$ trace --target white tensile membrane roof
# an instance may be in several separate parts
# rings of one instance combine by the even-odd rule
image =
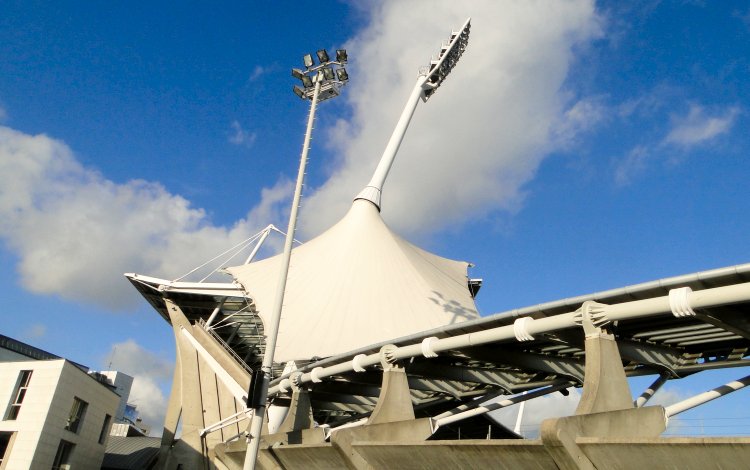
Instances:
[[[396,235],[383,221],[376,206],[368,200],[356,199],[347,214],[335,225],[314,239],[295,248],[292,253],[275,355],[275,361],[303,360],[346,352],[362,346],[462,321],[479,318],[468,284],[467,271],[468,263],[444,258],[423,250]],[[283,260],[282,254],[263,260],[226,269],[253,299],[263,322],[269,324],[275,298],[279,273]]]

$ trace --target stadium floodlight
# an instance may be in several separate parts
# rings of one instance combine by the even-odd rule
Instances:
[[[460,30],[452,32],[450,39],[442,44],[441,50],[437,58],[431,61],[425,84],[424,97],[425,102],[432,95],[447,77],[458,62],[468,44],[470,29],[470,20],[468,18]]]
[[[313,67],[314,63],[313,59],[311,54],[307,54],[303,56],[303,61],[304,65],[306,68],[310,68]]]
[[[293,90],[300,98],[308,100],[312,99],[315,86],[319,81],[321,84],[317,100],[322,101],[340,95],[340,88],[348,82],[349,76],[347,72],[343,67],[343,63],[348,59],[346,51],[342,49],[336,51],[336,60],[332,60],[325,49],[319,49],[316,54],[320,62],[316,65],[312,55],[308,54],[303,57],[305,68],[303,69],[293,68],[291,74],[302,82],[302,87],[298,89],[293,88]],[[301,95],[298,91],[302,91]]]
[[[276,295],[270,320],[266,326],[266,346],[261,368],[252,374],[247,406],[254,411],[250,425],[246,453],[243,468],[247,470],[255,468],[257,460],[275,351],[287,280],[292,248],[303,184],[317,102],[340,95],[340,89],[348,82],[348,75],[339,62],[330,61],[327,52],[323,49],[316,52],[321,63],[314,67],[312,57],[308,54],[303,57],[306,70],[292,69],[292,76],[301,80],[304,88],[294,85],[293,92],[302,99],[311,101],[306,132],[301,154],[299,168],[283,253],[283,263],[280,269]]]

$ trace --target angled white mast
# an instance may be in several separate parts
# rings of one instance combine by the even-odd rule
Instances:
[[[426,102],[442,83],[457,63],[467,46],[470,29],[470,19],[469,17],[458,31],[453,31],[449,40],[444,42],[437,59],[431,61],[430,66],[420,69],[420,74],[401,115],[371,180],[355,199],[364,199],[370,201],[380,210],[381,204],[381,195],[383,186],[420,98]]]

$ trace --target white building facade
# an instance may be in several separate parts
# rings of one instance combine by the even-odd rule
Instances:
[[[109,431],[121,399],[112,389],[97,381],[76,365],[64,359],[40,360],[30,360],[26,359],[0,363],[0,470],[11,469],[99,469],[103,460]]]

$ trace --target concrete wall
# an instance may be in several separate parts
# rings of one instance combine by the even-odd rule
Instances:
[[[0,421],[0,431],[11,431],[16,433],[13,444],[4,462],[4,466],[9,469],[44,468],[51,467],[61,439],[75,444],[70,461],[72,469],[98,469],[103,459],[106,441],[103,445],[98,442],[106,414],[114,416],[120,398],[116,394],[67,361],[62,360],[0,363],[0,410],[4,416],[21,370],[33,370],[29,387],[17,419]],[[87,409],[77,433],[64,430],[75,396],[88,403]]]

